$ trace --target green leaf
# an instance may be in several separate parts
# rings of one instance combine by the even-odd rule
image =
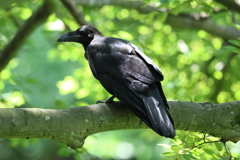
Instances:
[[[229,42],[237,46],[240,46],[240,40],[229,40]]]
[[[148,4],[152,1],[150,0],[144,0],[141,2]]]
[[[26,80],[27,83],[32,84],[38,84],[40,82],[36,79],[34,78],[30,78]]]
[[[222,157],[219,153],[215,154],[217,153],[213,154],[213,157],[216,159],[221,159]],[[225,156],[228,157],[230,155]]]
[[[58,100],[57,101],[56,99],[55,104],[57,107],[57,108],[61,109],[66,108],[65,106],[67,105],[62,101]]]
[[[220,139],[218,137],[208,136],[207,139],[211,141],[218,141]]]
[[[202,102],[204,100],[204,96],[200,95],[196,95],[194,98],[194,102]]]
[[[174,143],[178,144],[178,145],[182,143],[182,141],[180,139],[176,138],[172,139],[171,139]]]
[[[177,152],[183,148],[183,146],[181,145],[172,145],[171,148],[172,150]]]
[[[193,156],[198,156],[203,152],[202,149],[198,148],[194,148],[192,151]]]
[[[164,22],[166,19],[168,14],[164,12],[160,12],[160,14],[159,12],[157,16],[158,20],[160,20],[162,22]]]
[[[171,148],[171,146],[166,144],[157,144],[159,145],[169,149]]]
[[[178,153],[174,152],[166,152],[161,155],[163,156],[174,156]]]
[[[225,49],[230,52],[239,53],[240,53],[240,49],[234,46],[224,46],[224,50]]]
[[[194,160],[198,158],[189,154],[182,154],[183,158],[186,160],[193,160],[194,158]]]
[[[208,149],[203,149],[205,153],[210,154],[208,155],[213,155],[214,153],[212,150]]]
[[[58,155],[62,157],[67,157],[71,155],[71,153],[69,149],[67,148],[62,148],[64,147],[60,148],[57,152]]]
[[[160,0],[161,4],[161,5],[165,3],[167,3],[171,0]]]
[[[189,133],[187,137],[186,138],[186,142],[190,143],[194,143],[195,141],[195,136],[191,134],[193,134],[192,132],[190,135]]]

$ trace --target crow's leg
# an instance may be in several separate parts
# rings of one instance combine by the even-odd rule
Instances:
[[[112,96],[106,100],[103,101],[99,100],[95,103],[108,103],[115,102],[112,100],[116,97],[114,96]]]

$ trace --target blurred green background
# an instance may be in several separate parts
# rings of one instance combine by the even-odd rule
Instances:
[[[139,8],[133,5],[130,7],[119,4],[109,3],[98,5],[96,0],[91,3],[77,6],[88,22],[100,30],[104,35],[122,38],[135,44],[159,66],[165,75],[165,79],[162,84],[168,100],[180,100],[184,101],[220,103],[239,100],[240,94],[240,82],[239,65],[240,59],[238,48],[230,45],[233,43],[240,47],[238,40],[229,41],[200,29],[189,28],[182,30],[165,23],[168,12],[139,12]],[[60,1],[56,1],[56,8],[47,21],[36,29],[18,51],[16,57],[2,70],[0,78],[0,108],[22,107],[35,108],[60,109],[83,106],[93,104],[98,100],[104,100],[110,96],[92,75],[89,68],[88,63],[85,59],[83,47],[79,44],[73,43],[56,43],[57,38],[63,33],[78,29],[79,25]],[[216,138],[198,133],[177,131],[177,138],[172,140],[161,137],[148,128],[147,130],[128,130],[99,133],[88,137],[83,148],[78,150],[72,150],[65,145],[51,140],[35,139],[0,139],[0,160],[13,160],[17,159],[36,160],[48,160],[57,159],[61,160],[82,159],[131,159],[135,160],[160,159],[221,159],[235,157],[240,157],[240,144],[227,143],[230,150],[226,149],[220,142],[203,144],[198,147],[193,146],[202,142],[205,135],[209,141]],[[183,13],[190,15],[200,15],[204,13],[218,25],[224,25],[238,27],[240,15],[227,9],[222,5],[210,0],[201,1],[189,0],[176,0],[168,1],[151,0],[142,2],[143,8],[150,5],[155,8],[167,8],[171,14],[178,16]],[[13,0],[2,3],[0,10],[0,50],[4,49],[24,22],[44,2],[39,0],[27,0],[19,2]],[[215,13],[215,7],[223,11]]]

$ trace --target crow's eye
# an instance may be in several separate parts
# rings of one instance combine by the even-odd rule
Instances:
[[[91,30],[87,30],[87,34],[93,33]]]
[[[79,30],[78,28],[77,33],[77,34],[81,35],[85,35],[86,34],[85,31]]]

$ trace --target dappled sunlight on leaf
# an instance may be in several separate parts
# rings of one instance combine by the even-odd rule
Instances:
[[[215,71],[214,74],[213,74],[216,79],[220,80],[223,76],[222,72],[220,71]]]
[[[79,87],[79,83],[72,77],[68,76],[66,77],[65,77],[63,81],[61,81],[57,82],[57,87],[59,88],[59,92],[63,95],[65,95],[69,93],[77,91]]]
[[[90,93],[88,89],[84,88],[81,88],[83,89],[79,89],[75,94],[75,96],[78,100],[79,99],[83,98],[89,95]]]
[[[129,10],[125,9],[123,9],[116,15],[117,17],[117,18],[121,20],[122,19],[130,17],[129,16]]]
[[[26,19],[31,16],[32,12],[33,11],[29,8],[24,8],[26,9],[22,10],[22,14],[21,12],[20,16],[22,19]]]
[[[217,99],[219,103],[222,103],[227,102],[225,101],[231,97],[230,93],[222,91],[218,94]]]
[[[3,90],[5,87],[4,83],[1,81],[0,82],[0,90]]]
[[[58,19],[56,21],[47,23],[46,24],[45,28],[46,26],[46,30],[51,30],[49,31],[53,30],[64,31],[65,29],[65,27],[62,21]]]
[[[222,42],[222,39],[218,38],[213,38],[212,43],[213,47],[217,50],[221,48],[222,44],[223,40]]]
[[[118,31],[119,37],[121,37],[123,39],[130,41],[133,39],[132,35],[127,32],[123,31]]]
[[[186,54],[189,52],[189,49],[185,42],[183,40],[179,40],[177,43],[180,50],[182,52]]]
[[[2,80],[6,79],[10,79],[11,75],[11,74],[10,70],[6,69],[5,69],[1,71],[0,76],[0,77]]]
[[[6,100],[6,105],[7,103],[6,107],[7,106],[9,105],[7,104],[14,106],[20,106],[24,104],[25,103],[25,99],[23,97],[22,93],[18,91],[12,91],[14,92],[5,93],[1,95],[2,98]]]
[[[116,152],[115,150],[117,158],[124,159],[129,159],[133,157],[134,152],[134,148],[132,144],[127,142],[123,142],[119,143],[116,147]]]

